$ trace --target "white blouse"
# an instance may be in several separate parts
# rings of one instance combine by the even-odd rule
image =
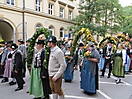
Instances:
[[[126,50],[124,49],[121,50],[117,49],[117,53],[121,53],[122,50],[122,56],[123,62],[125,65],[126,61]]]

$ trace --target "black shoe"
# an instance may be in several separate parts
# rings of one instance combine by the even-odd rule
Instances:
[[[3,83],[8,82],[8,77],[7,79],[5,78],[0,82]]]
[[[17,83],[12,81],[8,84],[10,84],[10,86],[15,85]]]
[[[23,85],[26,83],[23,79]]]
[[[110,78],[110,76],[109,76],[106,78]]]
[[[28,91],[25,93],[29,93],[29,89]]]
[[[116,81],[116,85],[117,84],[121,83],[121,79],[120,79]]]
[[[0,78],[5,78],[2,76],[0,76]]]
[[[15,91],[18,91],[23,89],[23,87],[21,88],[17,87],[19,88],[15,89]]]
[[[48,95],[43,98],[41,99],[50,99],[49,95]]]

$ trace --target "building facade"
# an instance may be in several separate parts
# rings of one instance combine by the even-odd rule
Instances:
[[[72,31],[70,30],[65,31],[66,28],[71,25],[75,25],[70,21],[72,18],[76,18],[74,17],[79,14],[78,9],[78,4],[79,4],[81,0],[0,0],[0,36],[6,41],[12,40],[16,41],[21,38],[22,39],[24,38],[25,40],[33,35],[36,30],[41,27],[43,27],[48,28],[51,32],[51,34],[56,36],[58,38],[69,37],[70,39]],[[25,27],[23,30],[23,26]]]

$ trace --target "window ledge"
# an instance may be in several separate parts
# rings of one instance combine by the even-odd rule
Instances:
[[[66,6],[67,4],[61,1],[58,1],[59,4]]]

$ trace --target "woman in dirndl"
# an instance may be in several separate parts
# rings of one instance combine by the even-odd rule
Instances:
[[[11,77],[11,72],[12,66],[11,68],[12,64],[12,56],[11,51],[10,44],[7,45],[8,52],[5,64],[5,68],[3,77],[5,78],[0,82],[3,83],[8,82],[9,81],[9,77]]]
[[[130,56],[130,50],[128,46],[129,45],[124,44],[124,45],[126,49],[126,59],[125,70],[125,74],[128,74],[130,67],[130,61],[131,63]]]
[[[99,51],[100,56],[100,60],[98,64],[99,70],[102,71],[104,66],[105,61],[104,54],[103,45],[101,45]]]
[[[91,53],[90,57],[86,58],[84,58],[83,65],[81,73],[81,89],[82,89],[86,92],[87,92],[91,94],[96,94],[96,90],[98,89],[98,63],[100,59],[99,52],[95,49],[94,44],[93,42],[89,42],[87,46],[87,49],[90,53],[91,51]]]
[[[130,72],[132,69],[132,43],[130,46],[130,61],[131,59],[130,66]]]
[[[115,56],[113,66],[112,72],[115,77],[117,77],[116,84],[120,83],[121,82],[121,78],[124,78],[125,77],[124,72],[124,68],[126,60],[126,50],[124,49],[122,49],[122,45],[120,44],[118,44],[118,48],[114,56]]]
[[[73,80],[74,66],[74,62],[72,56],[71,58],[70,49],[71,45],[70,44],[66,44],[66,49],[67,49],[65,53],[65,57],[67,65],[66,70],[65,69],[63,77],[66,82],[71,82]]]

